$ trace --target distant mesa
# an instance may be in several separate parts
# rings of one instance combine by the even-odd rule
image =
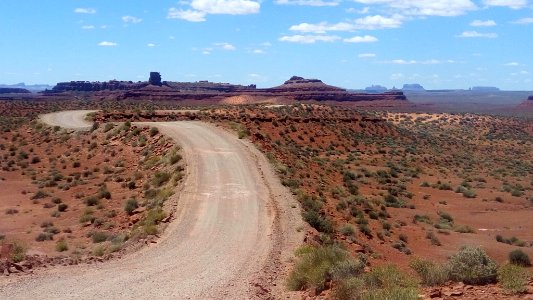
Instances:
[[[475,86],[471,88],[471,91],[478,92],[496,92],[500,91],[500,89],[496,87],[486,86]]]
[[[148,81],[138,82],[113,80],[105,82],[73,81],[59,83],[50,90],[46,90],[43,95],[53,97],[70,97],[74,94],[82,92],[92,99],[114,99],[121,100],[125,99],[178,100],[206,100],[216,102],[232,97],[247,96],[251,99],[283,99],[289,101],[324,101],[347,102],[384,100],[389,101],[406,100],[405,96],[401,90],[389,91],[384,87],[374,89],[373,93],[355,93],[339,87],[328,85],[318,79],[308,79],[297,76],[293,76],[278,87],[258,89],[255,84],[247,85],[239,85],[227,83],[216,83],[207,81],[185,82],[162,81],[160,72],[151,72]]]
[[[529,101],[533,101],[533,95],[531,96],[529,96],[528,99]]]
[[[414,84],[404,84],[402,90],[405,91],[425,91],[425,88],[421,85],[417,83],[412,83]]]
[[[0,94],[30,94],[31,92],[29,90],[21,88],[0,88]]]
[[[372,85],[370,86],[365,88],[365,91],[371,93],[382,93],[387,91],[388,89],[386,87],[379,85]]]

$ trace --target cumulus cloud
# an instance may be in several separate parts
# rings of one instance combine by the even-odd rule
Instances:
[[[175,8],[170,8],[168,13],[167,18],[172,19],[180,19],[185,20],[191,22],[202,22],[206,21],[206,14],[205,12],[190,10],[191,9],[185,10],[183,10]]]
[[[526,25],[529,24],[533,24],[533,18],[524,18],[517,20],[512,23],[516,24]]]
[[[470,26],[479,27],[489,27],[496,26],[497,24],[495,21],[491,20],[485,20],[487,21],[479,20],[475,20],[470,23]]]
[[[157,46],[153,43],[148,43],[147,46],[150,47],[154,47]]]
[[[101,41],[103,42],[98,43],[98,46],[109,47],[113,47],[118,45],[117,43],[113,42],[105,41]]]
[[[377,42],[378,40],[376,37],[368,35],[364,35],[366,36],[355,36],[351,38],[347,38],[343,40],[344,42],[351,43],[368,43]]]
[[[402,23],[402,17],[398,15],[395,15],[391,17],[384,17],[380,15],[375,15],[356,19],[348,22],[342,22],[330,24],[326,22],[322,22],[314,24],[306,23],[291,26],[288,30],[310,33],[325,33],[329,31],[345,31],[368,30],[374,30],[400,27]]]
[[[525,7],[529,4],[527,0],[483,0],[483,3],[488,6],[496,6],[509,7],[513,9],[520,9]]]
[[[362,53],[357,56],[360,58],[372,58],[376,57],[376,54],[372,53]]]
[[[420,61],[416,60],[394,59],[396,60],[387,61],[384,63],[403,65],[413,65],[417,64],[422,65],[433,65],[449,63],[453,63],[456,61],[450,60],[442,60],[434,59],[424,60]]]
[[[76,13],[83,14],[94,14],[96,13],[96,9],[92,8],[78,8],[74,9],[75,14]]]
[[[356,2],[368,5],[383,5],[395,10],[405,15],[436,16],[456,16],[464,14],[469,11],[477,9],[477,7],[471,0],[441,0],[437,1],[433,0],[353,0]]]
[[[93,25],[83,25],[81,28],[85,30],[90,30],[95,29],[95,26]]]
[[[260,3],[252,0],[193,0],[190,3],[190,9],[185,10],[172,7],[168,10],[167,18],[172,19],[181,19],[192,22],[201,22],[205,21],[208,14],[217,14],[240,15],[255,14],[259,12],[260,8]]]
[[[312,44],[318,42],[332,42],[336,41],[340,39],[341,38],[337,36],[325,35],[294,35],[290,36],[282,36],[279,40],[283,42],[289,42],[307,44]]]
[[[123,16],[122,19],[123,22],[128,23],[136,24],[142,22],[142,19],[132,16]]]
[[[482,33],[475,31],[465,31],[460,34],[456,36],[462,38],[496,38],[499,36],[495,33]]]
[[[520,64],[516,62],[511,62],[504,64],[504,66],[519,66]]]
[[[340,1],[338,0],[329,1],[317,0],[275,0],[274,3],[281,5],[289,5],[310,6],[314,6],[318,7],[325,6],[335,6],[339,5]]]

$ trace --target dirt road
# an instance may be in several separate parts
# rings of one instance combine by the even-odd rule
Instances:
[[[42,115],[40,117],[41,121],[51,126],[59,126],[63,128],[69,129],[80,130],[88,130],[92,127],[92,123],[85,120],[85,116],[90,113],[95,111],[79,110],[77,111],[66,111],[58,112]]]
[[[187,164],[187,174],[183,189],[173,200],[177,201],[176,220],[172,222],[159,241],[121,259],[95,265],[84,265],[50,270],[31,277],[23,277],[3,282],[0,277],[0,299],[218,299],[281,298],[287,296],[283,290],[283,275],[292,252],[302,239],[302,234],[296,230],[302,223],[296,202],[281,185],[262,154],[252,146],[221,129],[201,122],[175,122],[171,123],[153,123],[164,133],[175,139],[183,148]],[[71,116],[67,113],[45,116],[42,120],[52,120],[51,124],[66,125],[70,128],[84,128],[79,122],[80,112],[75,112],[76,116]],[[78,121],[69,124],[71,117]]]

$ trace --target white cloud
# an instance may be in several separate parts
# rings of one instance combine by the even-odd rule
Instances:
[[[103,42],[98,43],[98,46],[109,47],[113,47],[118,45],[117,43],[113,42],[105,41],[101,41]]]
[[[192,0],[190,6],[194,9],[198,11],[204,12],[208,14],[220,14],[239,15],[254,14],[259,12],[260,6],[259,2],[248,0]]]
[[[320,33],[324,33],[328,31],[354,31],[356,26],[352,23],[348,23],[344,22],[333,24],[329,24],[326,22],[319,22],[321,23],[313,24],[307,23],[303,23],[296,25],[292,26],[288,29],[292,31],[307,32]]]
[[[256,54],[265,54],[266,52],[264,50],[260,49],[253,49],[251,52],[251,53]]]
[[[201,22],[206,21],[206,16],[209,14],[217,14],[240,15],[255,14],[259,12],[260,8],[260,3],[252,0],[194,0],[189,4],[191,9],[184,10],[171,7],[168,12],[167,18],[172,19],[181,19],[192,22]]]
[[[519,24],[524,25],[529,24],[533,24],[533,17],[529,18],[524,18],[517,20],[512,23],[516,24]]]
[[[471,0],[441,0],[437,1],[433,0],[353,0],[356,2],[369,5],[384,5],[397,11],[405,15],[437,16],[456,16],[464,14],[469,11],[477,9],[477,7]]]
[[[416,60],[395,59],[395,60],[384,62],[386,63],[402,65],[413,65],[417,64],[422,65],[434,65],[448,63],[455,63],[455,61],[453,60],[442,60],[432,59],[420,61]]]
[[[290,42],[307,44],[311,44],[319,41],[322,42],[332,42],[336,41],[340,39],[341,38],[337,36],[323,35],[293,35],[291,36],[283,36],[278,40],[285,42]]]
[[[376,54],[372,53],[362,53],[357,56],[360,58],[372,58],[376,57]]]
[[[367,16],[363,18],[359,18],[348,22],[342,22],[331,24],[326,22],[322,22],[314,24],[306,23],[290,26],[289,30],[309,33],[325,33],[329,31],[345,31],[368,30],[372,30],[392,28],[397,28],[401,26],[402,22],[402,17],[398,15],[395,15],[391,17],[384,17],[380,15],[373,16]]]
[[[497,24],[495,21],[491,20],[485,20],[487,21],[479,20],[475,20],[470,23],[470,26],[479,27],[489,27],[496,26]]]
[[[157,46],[153,43],[148,43],[147,46],[150,47],[154,47]]]
[[[83,14],[95,14],[96,12],[97,11],[93,8],[77,8],[73,11],[76,13]]]
[[[495,33],[482,33],[475,31],[465,31],[458,35],[457,36],[457,37],[464,38],[496,38],[499,36]]]
[[[338,0],[329,1],[317,0],[276,0],[274,1],[276,4],[283,5],[289,5],[310,6],[314,6],[318,7],[325,6],[336,6],[341,2]]]
[[[142,22],[142,19],[132,16],[123,16],[122,19],[123,22],[127,23],[131,23],[136,24]]]
[[[231,44],[227,43],[223,42],[225,43],[215,43],[214,45],[218,47],[223,50],[230,51],[236,50],[236,47]]]
[[[206,18],[206,14],[205,12],[189,10],[183,10],[174,8],[170,8],[168,14],[167,13],[167,18],[172,19],[182,19],[191,22],[202,22],[206,21],[205,16]]]
[[[526,7],[528,5],[528,1],[526,0],[483,0],[483,3],[488,6],[498,6],[509,7],[513,9],[518,9]]]
[[[355,36],[351,38],[347,38],[343,40],[344,42],[351,43],[368,43],[377,42],[378,40],[376,37],[368,35],[364,35],[366,36]]]
[[[86,25],[82,26],[82,29],[86,30],[90,30],[95,29],[95,26],[93,25]]]
[[[511,62],[504,64],[504,66],[519,66],[520,64],[516,62]]]

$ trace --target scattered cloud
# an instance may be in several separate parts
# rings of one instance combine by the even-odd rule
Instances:
[[[190,10],[183,10],[175,8],[170,8],[167,15],[167,18],[172,19],[180,19],[185,20],[191,22],[202,22],[206,21],[206,17],[205,19],[206,14],[205,12]]]
[[[123,16],[122,19],[123,22],[128,23],[136,24],[142,22],[142,19],[132,16]]]
[[[376,57],[376,54],[372,53],[362,53],[357,56],[360,58],[372,58]]]
[[[354,0],[355,2],[368,5],[383,5],[404,15],[433,16],[455,16],[462,15],[469,11],[477,9],[477,7],[471,0],[441,0],[437,1],[431,0]]]
[[[525,7],[529,4],[527,0],[483,0],[483,3],[488,6],[496,6],[509,7],[513,9],[520,9]]]
[[[236,50],[236,47],[231,44],[224,42],[222,43],[215,43],[214,45],[218,47],[220,49],[228,51],[232,51]]]
[[[95,26],[93,25],[83,25],[81,28],[85,30],[90,30],[95,29]]]
[[[314,6],[318,7],[325,6],[335,6],[339,5],[340,1],[338,0],[329,1],[317,0],[275,0],[274,3],[281,5],[289,5],[310,6]]]
[[[202,22],[206,21],[206,16],[210,14],[244,15],[258,13],[260,9],[260,3],[252,0],[193,0],[188,4],[191,8],[183,10],[173,7],[169,9],[167,16],[170,19],[181,19],[192,22]]]
[[[364,35],[366,36],[355,36],[351,38],[347,38],[343,40],[344,42],[351,43],[368,43],[377,42],[378,40],[376,37],[368,35]]]
[[[510,63],[505,63],[504,66],[519,66],[520,64],[516,62],[508,62]]]
[[[494,39],[492,38],[496,38],[499,36],[495,33],[482,33],[475,31],[465,31],[455,37],[466,38],[489,38]]]
[[[289,42],[307,44],[312,44],[318,42],[333,42],[341,39],[337,36],[325,35],[293,35],[291,36],[282,36],[279,40],[283,42]]]
[[[98,46],[109,47],[113,47],[118,45],[117,43],[113,42],[105,41],[101,41],[103,42],[98,43]]]
[[[470,23],[470,26],[477,27],[490,27],[495,26],[498,24],[494,21],[492,20],[485,20],[487,21],[479,20],[475,20]]]
[[[417,64],[424,65],[434,65],[448,63],[455,63],[455,61],[453,60],[441,60],[433,59],[420,61],[416,60],[394,59],[396,60],[387,61],[384,63],[403,65],[413,65]]]
[[[345,31],[368,30],[372,30],[392,28],[399,28],[402,24],[402,17],[398,15],[395,15],[391,17],[384,17],[380,15],[375,15],[356,19],[348,22],[342,22],[331,24],[326,22],[322,22],[313,24],[307,23],[303,23],[291,26],[288,30],[309,33],[325,33],[329,31]]]
[[[529,18],[525,18],[519,19],[515,21],[512,22],[515,24],[520,24],[522,25],[533,24],[533,17]]]
[[[147,46],[150,47],[154,47],[157,46],[153,43],[148,43]]]
[[[261,49],[254,49],[250,51],[251,53],[256,54],[266,54],[266,51],[265,51]]]
[[[96,9],[92,8],[78,8],[74,9],[75,14],[76,13],[83,14],[94,14],[96,13]]]

